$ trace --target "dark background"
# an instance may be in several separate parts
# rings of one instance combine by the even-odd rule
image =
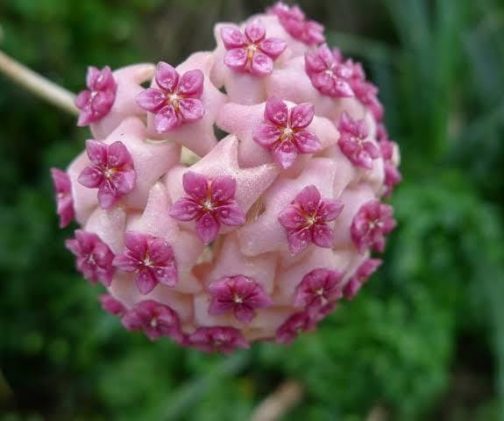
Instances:
[[[391,136],[401,145],[403,181],[393,198],[399,225],[388,245],[385,265],[355,301],[344,305],[323,324],[317,333],[306,334],[289,349],[267,343],[229,357],[203,355],[182,349],[164,341],[153,344],[140,335],[125,333],[117,320],[101,312],[96,299],[101,288],[92,288],[74,272],[72,258],[62,245],[70,230],[58,231],[48,167],[65,167],[82,148],[88,132],[75,128],[75,119],[30,95],[0,76],[0,415],[1,419],[137,419],[245,420],[257,404],[287,378],[299,381],[306,390],[302,402],[284,418],[291,420],[381,420],[394,419],[504,420],[504,191],[504,3],[497,0],[328,0],[300,2],[306,12],[326,25],[329,41],[363,62],[372,79],[379,85]],[[266,1],[211,0],[0,0],[1,49],[73,92],[82,89],[87,64],[117,67],[135,62],[164,60],[176,64],[193,51],[213,48],[212,25],[218,21],[237,21],[264,9]]]

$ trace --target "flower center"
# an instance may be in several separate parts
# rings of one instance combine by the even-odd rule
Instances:
[[[216,208],[214,208],[214,204],[212,203],[211,199],[207,198],[206,200],[201,203],[202,208],[207,211],[212,211]]]
[[[152,267],[154,266],[154,262],[152,261],[148,255],[146,256],[145,257],[143,261],[144,266],[148,267]]]
[[[109,179],[115,174],[116,170],[115,168],[106,167],[103,173],[105,178]]]
[[[233,301],[237,304],[241,304],[243,303],[243,299],[240,295],[236,294],[235,294],[233,298]]]
[[[178,110],[181,98],[177,93],[172,93],[168,95],[168,100],[175,110]]]
[[[254,55],[257,50],[257,45],[252,43],[247,45],[246,49],[247,55],[247,59],[251,61]]]
[[[311,215],[307,215],[305,219],[306,219],[306,223],[308,227],[315,225],[318,219],[318,217],[316,213],[315,213]]]
[[[290,127],[285,127],[282,132],[280,139],[281,142],[288,141],[290,141],[294,133],[294,130]]]
[[[158,324],[158,322],[157,318],[153,317],[155,318],[152,318],[150,322],[150,326],[153,328],[156,328]]]
[[[378,219],[373,219],[375,220],[370,220],[368,224],[370,230],[374,230],[376,228],[382,229],[383,223],[382,221]]]

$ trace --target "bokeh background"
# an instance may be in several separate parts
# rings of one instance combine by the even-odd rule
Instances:
[[[101,288],[92,288],[74,271],[72,258],[62,245],[70,230],[58,230],[48,167],[64,167],[82,148],[87,132],[76,128],[74,119],[0,78],[0,420],[74,419],[191,420],[245,420],[261,400],[290,378],[302,384],[305,393],[298,405],[283,417],[287,420],[500,420],[504,419],[504,140],[504,1],[495,0],[321,0],[300,2],[306,12],[326,25],[330,42],[363,62],[371,78],[379,85],[391,137],[401,145],[403,181],[393,199],[400,228],[390,238],[385,265],[353,302],[341,306],[315,333],[306,334],[288,349],[267,343],[228,357],[206,355],[181,349],[165,341],[152,344],[140,334],[126,334],[116,319],[102,312],[96,300]],[[117,67],[134,62],[163,60],[176,64],[194,50],[213,49],[212,26],[216,21],[237,21],[263,9],[268,2],[245,0],[0,0],[1,49],[73,92],[82,89],[87,64]]]

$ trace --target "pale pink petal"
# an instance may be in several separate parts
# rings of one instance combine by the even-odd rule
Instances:
[[[179,76],[175,68],[169,64],[165,62],[159,62],[156,67],[156,71],[155,78],[158,85],[169,92],[173,93],[178,84]]]
[[[247,61],[247,55],[246,51],[242,48],[235,48],[226,52],[224,59],[224,63],[229,67],[235,70],[244,71]]]
[[[242,47],[246,44],[245,38],[241,31],[236,27],[230,26],[226,26],[221,29],[221,37],[226,48],[231,49]]]
[[[85,107],[88,103],[90,99],[91,95],[91,91],[87,90],[84,90],[79,93],[76,97],[74,102],[77,107],[77,108],[81,109]]]
[[[267,38],[261,42],[258,46],[260,50],[273,59],[275,59],[282,54],[285,50],[287,46],[286,42],[284,40],[277,38]]]
[[[307,130],[300,130],[295,133],[293,137],[297,147],[301,153],[313,153],[318,151],[321,149],[321,145],[320,141],[316,135],[311,132]]]
[[[203,91],[204,77],[202,71],[198,69],[188,71],[181,76],[178,88],[178,92],[183,95],[198,98],[200,97]]]
[[[140,270],[136,277],[136,283],[137,287],[141,294],[147,294],[153,290],[156,286],[158,282],[152,270],[148,269]]]
[[[199,237],[204,244],[208,244],[216,238],[220,228],[220,224],[212,214],[206,213],[196,222],[196,230]]]
[[[127,165],[132,166],[133,162],[131,156],[126,147],[122,142],[117,141],[109,145],[108,149],[107,158],[107,162],[108,166],[115,167],[121,167]]]
[[[302,190],[296,197],[296,201],[302,208],[305,212],[309,213],[313,213],[317,211],[319,203],[321,196],[319,191],[315,185],[309,185]]]
[[[302,229],[297,231],[289,232],[288,234],[289,250],[294,256],[302,251],[311,243],[312,239],[311,232],[307,229]]]
[[[283,101],[276,97],[272,97],[267,100],[265,107],[265,114],[264,112],[265,119],[270,121],[274,124],[284,127],[287,126],[289,114],[287,106]]]
[[[217,208],[216,213],[217,218],[222,224],[230,226],[239,226],[245,224],[245,215],[242,211],[237,204],[231,204],[227,205],[221,206]]]
[[[98,141],[94,140],[86,140],[86,152],[90,160],[93,164],[102,165],[106,164],[107,160],[107,149],[106,145]]]
[[[253,140],[257,143],[268,148],[281,138],[282,133],[278,127],[272,124],[266,123],[261,125],[254,131]]]
[[[207,179],[203,175],[191,171],[187,171],[183,176],[183,183],[184,191],[191,196],[196,199],[206,199],[209,189],[209,185]]]
[[[251,73],[258,76],[263,76],[271,74],[273,70],[273,61],[270,57],[265,54],[261,52],[256,52],[253,56],[251,66]]]
[[[273,156],[275,160],[281,167],[285,169],[291,167],[295,161],[298,155],[298,151],[293,143],[286,141],[287,142],[282,142],[277,145],[273,150]]]
[[[181,122],[174,109],[172,105],[167,105],[157,112],[154,119],[154,124],[155,130],[159,133],[165,133],[170,131],[179,126]]]
[[[313,232],[312,233],[313,241],[317,246],[329,248],[332,247],[333,237],[333,230],[329,228],[326,224],[317,224],[312,227]]]
[[[82,185],[89,188],[97,188],[102,183],[104,179],[103,174],[99,169],[95,167],[89,166],[90,167],[85,167],[78,177],[78,182]]]
[[[308,103],[299,104],[292,108],[290,118],[290,124],[292,128],[299,129],[303,129],[307,127],[312,121],[315,113],[313,104]]]
[[[211,195],[212,201],[217,203],[227,201],[234,198],[236,190],[236,182],[234,178],[227,176],[218,176],[212,180],[211,185]]]
[[[184,121],[191,122],[197,121],[202,118],[205,112],[205,109],[202,102],[198,99],[192,98],[184,98],[179,103],[179,111]]]
[[[301,226],[305,223],[305,219],[298,211],[295,207],[289,206],[281,213],[278,219],[281,224],[286,228],[291,229],[295,229]]]
[[[259,43],[265,36],[265,30],[264,26],[257,21],[251,23],[246,25],[245,30],[245,34],[249,40],[250,41],[255,44]]]
[[[183,221],[188,221],[196,219],[200,209],[200,205],[191,199],[184,198],[179,200],[171,207],[170,212],[170,216],[178,220]]]
[[[142,108],[148,111],[155,112],[159,110],[165,104],[166,98],[165,94],[161,90],[154,88],[149,88],[144,90],[137,95],[136,100],[137,104]]]

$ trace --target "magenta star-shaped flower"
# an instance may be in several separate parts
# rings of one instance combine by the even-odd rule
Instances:
[[[119,269],[126,272],[134,272],[136,276],[136,284],[139,291],[143,294],[147,294],[155,288],[158,283],[171,287],[175,286],[177,282],[177,267],[172,247],[163,239],[150,235],[137,232],[127,232],[125,235],[125,250],[122,254],[115,257],[113,264]]]
[[[343,294],[346,299],[349,300],[353,299],[359,291],[363,285],[368,279],[379,267],[382,263],[382,259],[366,259],[358,268],[353,276],[349,280],[345,286],[343,290]]]
[[[256,21],[246,25],[244,33],[243,34],[237,26],[226,26],[221,29],[221,37],[227,51],[224,57],[224,63],[233,70],[240,72],[248,72],[255,76],[263,76],[271,74],[273,70],[273,62],[285,49],[287,45],[286,42],[278,38],[266,38],[266,34],[264,26],[260,23]]]
[[[136,175],[132,158],[124,144],[119,141],[115,142],[110,145],[94,140],[88,140],[86,143],[86,151],[91,164],[83,169],[78,178],[79,183],[88,188],[98,188],[98,200],[101,207],[105,209],[111,208],[117,201],[134,189],[136,181]]]
[[[99,298],[102,308],[102,309],[110,314],[121,317],[125,314],[127,310],[125,306],[118,300],[113,297],[109,294],[102,294]]]
[[[306,187],[300,192],[286,209],[282,212],[278,218],[281,225],[286,229],[289,245],[290,253],[297,254],[304,250],[311,242],[320,247],[331,248],[333,239],[333,230],[329,227],[328,222],[335,220],[342,210],[343,205],[339,200],[327,199],[322,199],[319,191],[313,184]]]
[[[395,186],[401,182],[402,178],[401,174],[399,170],[393,161],[393,157],[395,145],[395,142],[388,140],[388,138],[383,138],[378,142],[380,149],[384,162],[384,167],[385,177],[384,182],[386,189],[385,194],[388,195],[392,192]]]
[[[212,297],[209,309],[209,313],[213,315],[219,315],[232,311],[236,319],[245,323],[249,323],[256,315],[255,309],[266,307],[272,304],[272,300],[265,292],[262,286],[254,280],[248,277],[240,275],[223,278],[210,284],[208,290]]]
[[[184,341],[184,336],[181,330],[179,317],[175,311],[168,306],[153,300],[149,299],[138,303],[123,316],[122,321],[125,328],[129,330],[142,330],[150,340],[155,340],[162,336],[166,336],[171,338],[180,343]]]
[[[75,237],[71,239],[66,240],[66,248],[76,256],[76,266],[86,279],[93,283],[99,282],[108,287],[112,280],[115,270],[112,264],[114,258],[114,254],[110,249],[96,234],[87,232],[79,229],[75,231]]]
[[[288,344],[292,342],[300,333],[313,329],[315,326],[315,321],[308,312],[304,311],[303,312],[299,312],[292,315],[279,327],[276,333],[276,342],[283,344]]]
[[[196,220],[196,230],[199,237],[203,243],[208,244],[216,238],[222,224],[229,226],[237,226],[245,224],[245,215],[234,199],[236,188],[236,182],[233,177],[225,176],[221,176],[210,179],[200,174],[189,171],[183,175],[183,186],[185,191],[188,196],[178,200],[172,207],[169,214],[174,218],[181,221]]]
[[[396,227],[396,222],[393,216],[393,208],[389,205],[384,204],[377,200],[373,200],[363,204],[353,219],[350,229],[353,242],[361,254],[366,248],[370,247],[376,251],[382,252],[384,250],[385,242],[384,236],[392,231]]]
[[[75,214],[73,206],[73,200],[71,190],[71,182],[67,173],[57,168],[51,168],[51,174],[56,195],[57,211],[59,218],[59,225],[61,229],[69,225]]]
[[[321,269],[315,269],[306,274],[301,282],[297,287],[294,303],[296,307],[303,307],[311,313],[316,312],[328,304],[335,302],[342,297],[342,289],[341,287],[342,273],[332,270],[319,268]]]
[[[204,352],[216,352],[229,353],[238,348],[249,348],[249,345],[239,330],[231,327],[199,327],[194,333],[189,336],[188,341],[189,345],[193,346]]]
[[[353,79],[361,77],[362,68],[356,65],[350,60],[343,61],[341,54],[338,49],[330,50],[326,43],[315,50],[305,54],[305,70],[313,85],[321,94],[336,98],[347,97],[353,97],[354,93],[352,86]]]
[[[144,109],[154,114],[154,128],[159,134],[166,133],[185,124],[194,122],[201,119],[205,112],[205,107],[200,99],[203,93],[204,77],[202,71],[198,69],[191,70],[186,72],[180,77],[176,69],[169,64],[164,62],[160,62],[157,64],[155,76],[156,87],[148,88],[141,92],[136,98],[138,105]]]
[[[381,121],[383,117],[384,112],[384,108],[378,98],[378,88],[373,84],[365,80],[365,78],[354,78],[351,84],[355,95],[363,105],[367,106],[377,121]]]
[[[380,157],[380,151],[376,144],[366,140],[368,136],[368,128],[364,120],[354,120],[350,115],[343,111],[339,122],[338,129],[340,133],[340,137],[338,141],[339,148],[354,165],[367,169],[371,169],[373,164],[373,160]]]
[[[311,124],[314,117],[314,108],[312,104],[304,103],[294,106],[290,111],[286,103],[276,97],[272,97],[267,100],[264,113],[264,123],[258,127],[254,134],[253,138],[255,142],[272,151],[273,156],[276,162],[283,168],[288,168],[293,164],[299,153],[312,153],[320,150],[321,146],[320,142],[317,136],[310,131],[305,129]]]
[[[312,20],[307,20],[303,11],[296,5],[291,7],[282,2],[278,2],[266,11],[277,16],[279,21],[285,30],[294,38],[308,45],[317,45],[325,41],[324,30],[324,26],[317,22]]]
[[[107,66],[102,69],[90,66],[87,72],[86,84],[88,89],[81,91],[77,96],[75,100],[75,104],[80,111],[77,126],[85,126],[98,121],[108,114],[114,103],[117,89],[117,84],[114,79],[111,69]]]

